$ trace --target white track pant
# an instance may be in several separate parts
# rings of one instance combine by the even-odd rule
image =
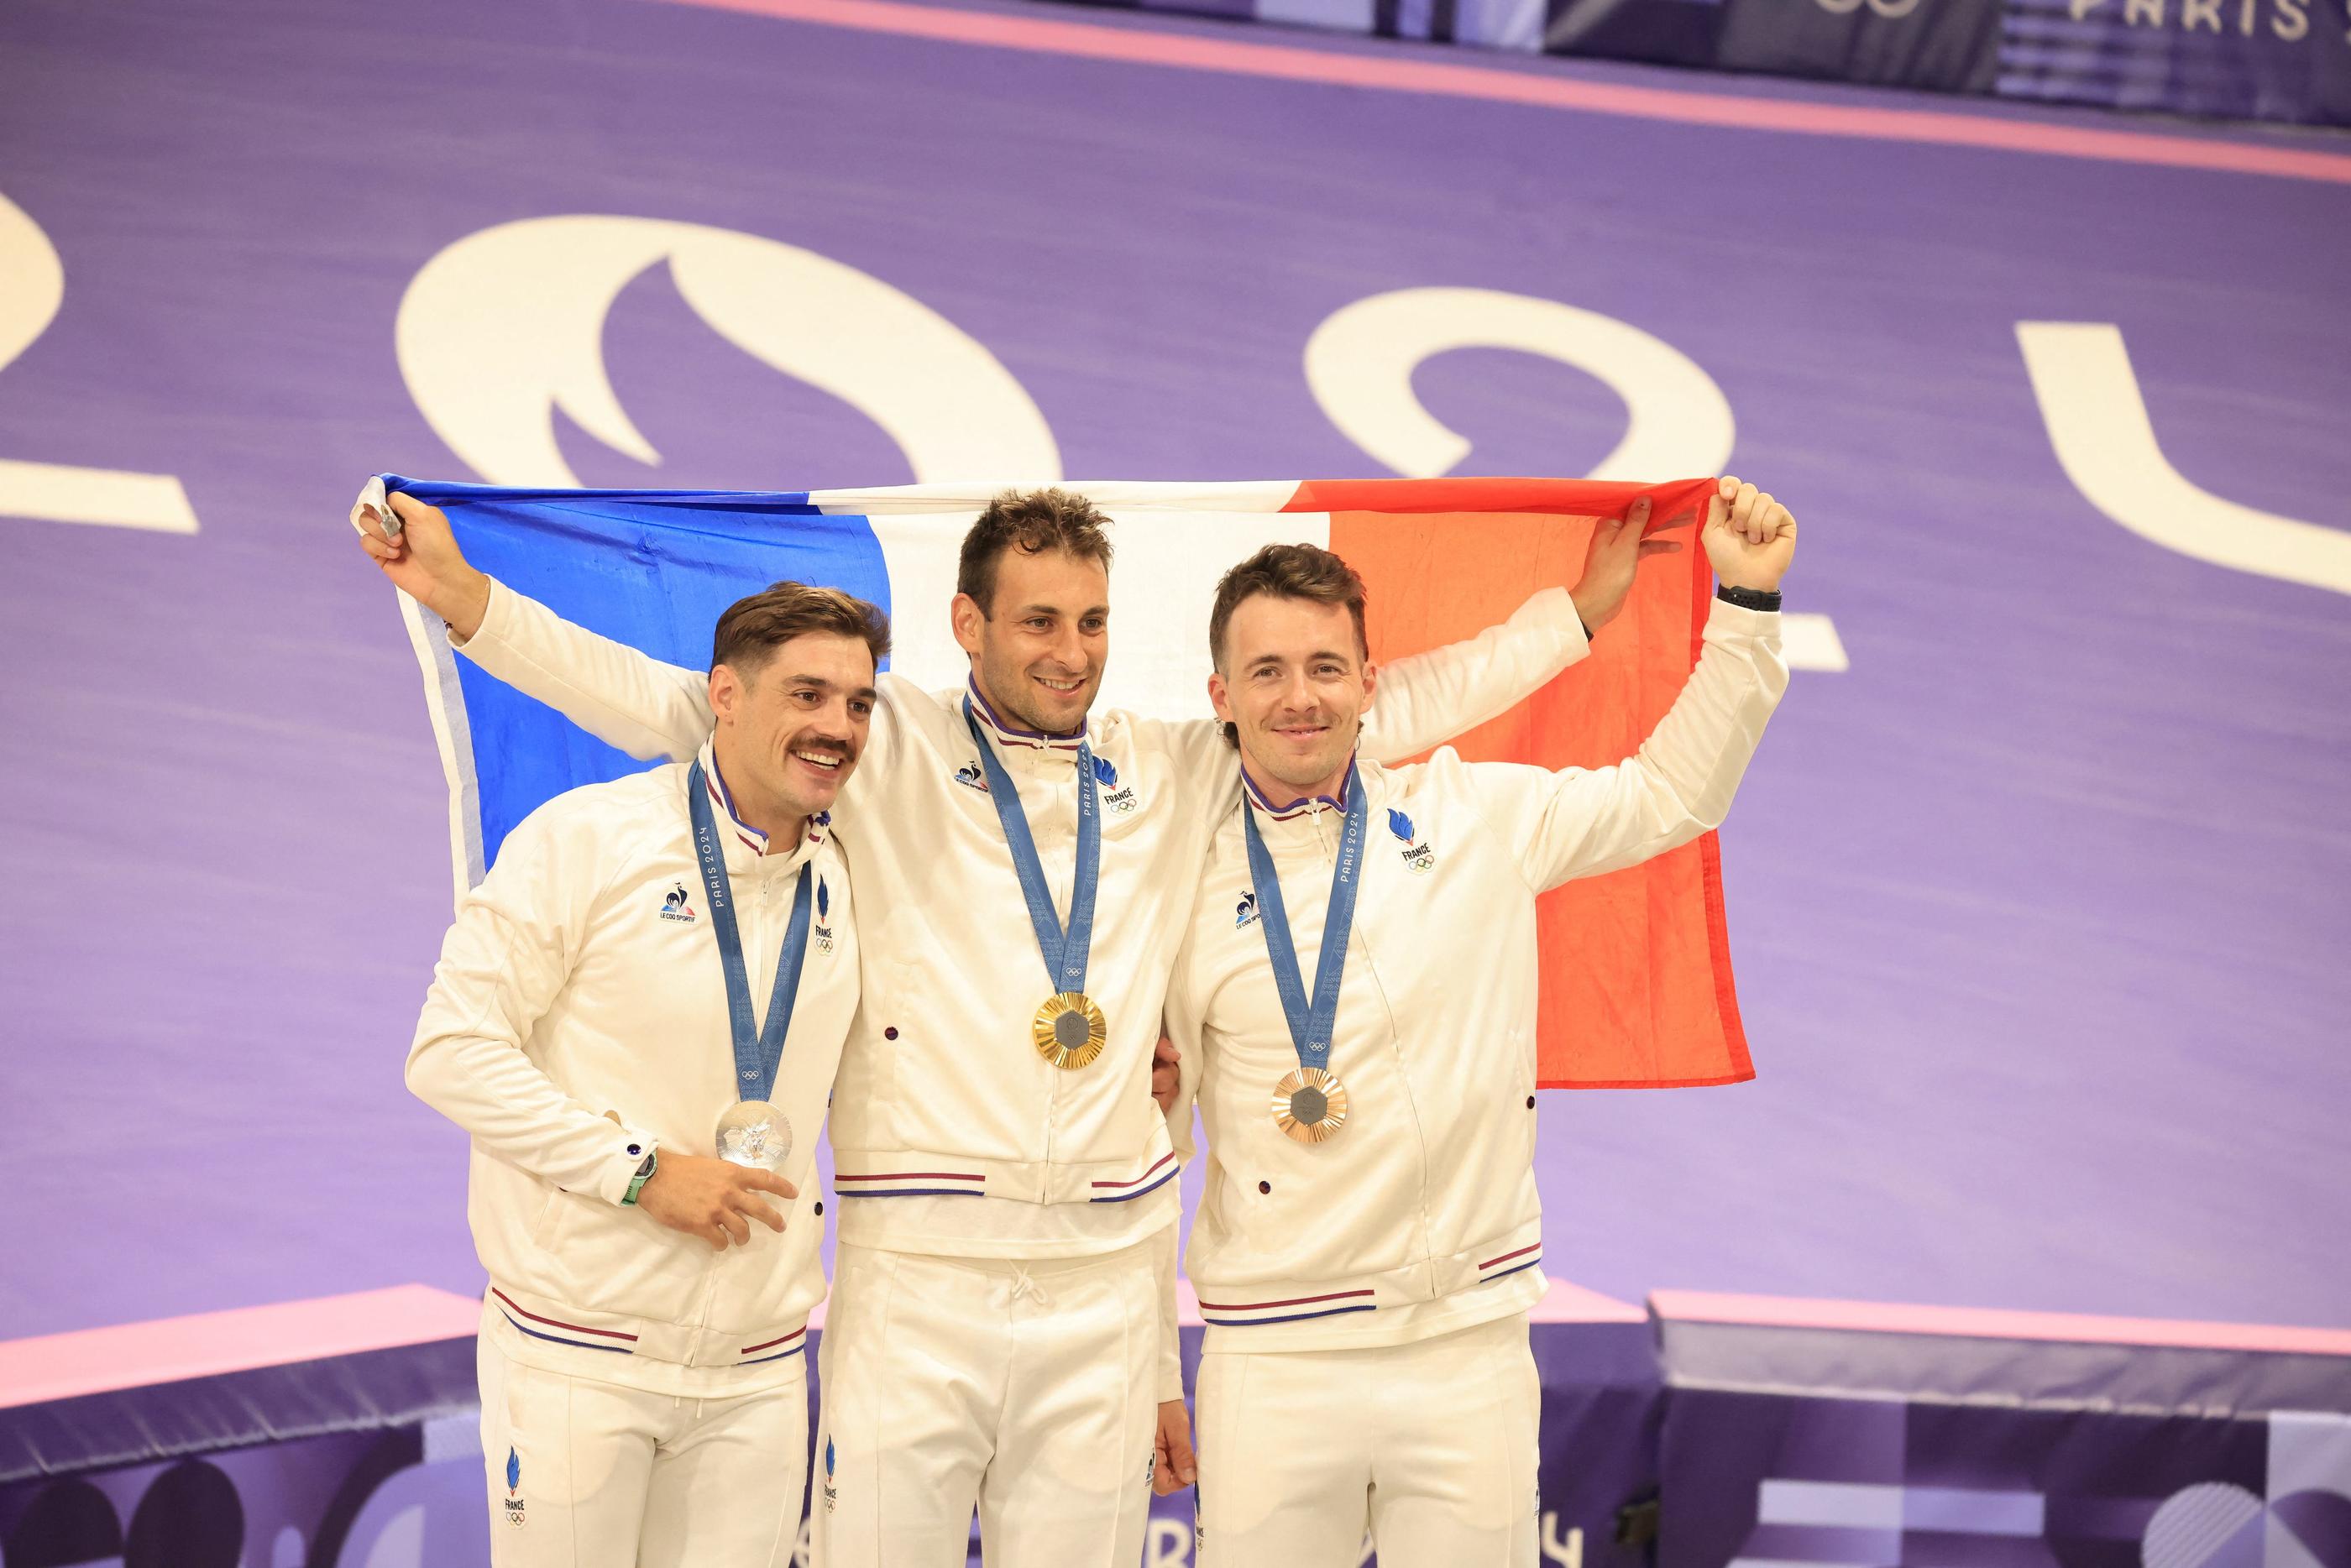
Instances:
[[[1140,1559],[1150,1497],[1159,1322],[1152,1246],[1145,1244],[1101,1257],[1024,1262],[929,1256],[840,1245],[820,1354],[824,1429],[812,1532],[820,1568],[962,1568],[977,1505],[985,1561],[994,1568],[1132,1568]]]
[[[807,1478],[808,1399],[805,1369],[796,1357],[790,1380],[749,1395],[717,1398],[676,1397],[509,1361],[485,1334],[477,1354],[494,1568],[785,1568],[792,1561]],[[510,1454],[517,1481],[507,1482]]]
[[[1368,1527],[1382,1568],[1529,1568],[1539,1561],[1536,1472],[1541,1395],[1523,1314],[1400,1347],[1291,1353],[1213,1353],[1202,1356],[1197,1376],[1199,1568],[1356,1568]]]

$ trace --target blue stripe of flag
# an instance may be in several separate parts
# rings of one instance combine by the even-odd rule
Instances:
[[[867,517],[820,514],[804,493],[538,490],[423,482],[386,474],[385,484],[446,511],[461,548],[475,566],[567,618],[670,663],[698,671],[706,669],[716,617],[735,601],[785,578],[839,587],[890,609],[889,581],[880,545]],[[485,867],[493,863],[507,834],[537,806],[569,789],[639,772],[647,765],[592,738],[554,711],[492,680],[461,655],[456,661],[476,775]]]

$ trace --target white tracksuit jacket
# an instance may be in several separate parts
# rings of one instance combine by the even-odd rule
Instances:
[[[812,864],[818,880],[806,958],[773,1096],[796,1134],[788,1178],[799,1189],[781,1235],[755,1223],[749,1244],[720,1251],[621,1202],[646,1147],[711,1156],[718,1118],[739,1097],[723,971],[695,854],[683,764],[566,792],[515,827],[485,880],[465,898],[446,940],[406,1064],[409,1087],[473,1135],[468,1210],[477,1251],[492,1282],[485,1321],[506,1320],[501,1343],[517,1358],[579,1366],[577,1345],[604,1351],[594,1370],[613,1381],[691,1396],[756,1380],[800,1350],[808,1312],[825,1293],[812,1155],[859,992],[858,941],[848,874],[829,824],[818,819],[799,846],[768,847],[719,795],[713,800],[758,1020],[764,1021],[801,866]],[[718,778],[706,745],[705,774]]]
[[[1255,790],[1217,825],[1187,940],[1168,993],[1167,1020],[1183,1058],[1179,1099],[1169,1114],[1179,1158],[1189,1159],[1192,1104],[1196,1096],[1210,1161],[1186,1258],[1212,1351],[1296,1351],[1403,1344],[1524,1311],[1541,1296],[1540,1200],[1533,1175],[1538,985],[1537,895],[1570,879],[1633,866],[1719,826],[1787,680],[1778,616],[1715,602],[1690,682],[1635,757],[1592,771],[1462,762],[1448,747],[1423,765],[1358,768],[1371,806],[1366,847],[1329,1064],[1349,1095],[1346,1126],[1319,1146],[1293,1142],[1270,1119],[1274,1085],[1297,1064],[1259,922],[1239,811],[1252,811],[1278,871],[1306,990],[1311,994],[1344,807],[1326,798],[1275,810]]]
[[[863,1000],[843,1056],[831,1130],[843,1242],[936,1255],[1036,1259],[1098,1255],[1165,1235],[1172,1276],[1177,1161],[1148,1081],[1165,993],[1211,832],[1238,800],[1238,773],[1214,722],[1166,722],[1113,710],[1089,720],[1103,819],[1100,894],[1086,988],[1107,1015],[1109,1048],[1087,1069],[1056,1069],[1030,1044],[1030,1020],[1051,989],[962,710],[965,690],[929,692],[885,673],[867,749],[835,812],[863,908]],[[567,623],[537,603],[499,585],[465,652],[493,676],[557,708],[607,742],[636,756],[686,755],[710,727],[705,679]],[[1569,594],[1552,587],[1478,639],[1388,667],[1362,742],[1367,756],[1408,756],[1501,712],[1589,650]],[[1058,914],[1066,919],[1077,825],[1073,740],[1017,732],[977,706],[987,739],[1018,787]]]

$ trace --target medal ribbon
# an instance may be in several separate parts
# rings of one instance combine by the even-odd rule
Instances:
[[[1309,1005],[1276,869],[1246,800],[1242,806],[1247,848],[1265,943],[1290,1036],[1301,1068],[1327,1070],[1334,1031],[1341,981],[1362,873],[1368,815],[1366,794],[1352,763],[1344,785],[1347,804],[1319,954],[1315,991]]]
[[[1045,966],[1056,992],[1083,992],[1088,967],[1101,855],[1101,828],[1092,753],[1082,738],[1077,751],[1078,824],[1074,873],[1066,932],[1056,915],[1026,816],[1012,780],[987,741],[967,696],[962,707],[985,771],[990,796],[1005,835]]]
[[[709,786],[699,759],[692,764],[688,777],[689,802],[697,860],[724,969],[739,1099],[767,1101],[772,1095],[804,965],[810,921],[812,865],[804,864],[799,872],[787,935],[779,953],[774,985],[763,1028],[755,1028],[750,987],[727,876],[709,801]]]

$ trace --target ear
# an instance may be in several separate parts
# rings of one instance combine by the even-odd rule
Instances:
[[[1207,687],[1213,710],[1218,721],[1228,723],[1236,722],[1228,699],[1228,688],[1222,672],[1213,672],[1207,677]]]
[[[746,697],[745,688],[737,672],[730,665],[719,664],[709,671],[709,701],[714,717],[722,724],[736,721]]]
[[[968,595],[957,592],[951,602],[951,624],[956,641],[969,655],[976,657],[980,652],[982,630],[986,618],[977,601]]]
[[[1365,709],[1370,706],[1376,688],[1378,673],[1378,667],[1367,660],[1364,667],[1363,677],[1364,702]]]

